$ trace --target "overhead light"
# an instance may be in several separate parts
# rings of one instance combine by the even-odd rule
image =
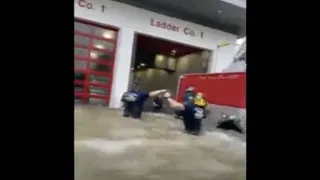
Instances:
[[[140,66],[146,66],[146,64],[145,63],[141,63]]]
[[[112,34],[109,32],[104,32],[103,35],[104,38],[111,39],[112,38]]]
[[[164,60],[164,56],[162,55],[157,55],[156,57],[156,61],[161,62]]]
[[[230,43],[226,41],[222,41],[218,46],[219,47],[223,47],[231,45],[230,44]]]
[[[168,59],[167,65],[169,70],[175,70],[176,68],[176,59],[171,57],[169,58]]]
[[[104,46],[100,44],[96,44],[98,45],[95,45],[95,47],[100,49],[104,49]]]
[[[91,51],[90,56],[92,59],[96,59],[97,58],[97,54],[93,52],[92,53]]]
[[[218,10],[219,15],[221,13],[223,12],[220,10]]]
[[[176,50],[173,49],[171,52],[171,55],[175,55],[176,54]]]

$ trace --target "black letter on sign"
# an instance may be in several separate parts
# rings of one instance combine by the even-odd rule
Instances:
[[[101,5],[101,12],[103,12],[104,13],[106,8],[105,7],[104,5]]]
[[[84,0],[79,0],[78,3],[79,6],[81,7],[85,7],[86,5],[86,1]]]

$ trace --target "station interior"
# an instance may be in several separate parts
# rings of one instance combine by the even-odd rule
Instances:
[[[147,92],[159,89],[168,89],[175,97],[180,76],[192,73],[207,73],[209,61],[211,56],[211,51],[175,42],[140,34],[136,34],[135,39],[135,43],[133,56],[131,66],[131,71],[129,83],[129,89],[133,82],[138,82],[140,89]],[[151,107],[151,99],[145,105],[145,110],[148,111]]]

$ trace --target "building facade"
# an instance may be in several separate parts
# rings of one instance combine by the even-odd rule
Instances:
[[[235,46],[228,46],[218,50],[219,44],[226,42],[235,44],[237,39],[236,35],[224,32],[159,14],[117,2],[106,0],[75,0],[74,5],[75,9],[74,13],[75,21],[75,75],[75,85],[79,85],[80,89],[75,92],[75,98],[81,101],[102,101],[110,107],[115,108],[121,107],[120,100],[122,93],[126,91],[128,86],[134,42],[135,33],[140,33],[202,48],[212,51],[212,56],[210,57],[209,72],[221,72],[231,64],[236,50]],[[100,67],[92,70],[91,67]],[[99,63],[96,59],[100,59]]]

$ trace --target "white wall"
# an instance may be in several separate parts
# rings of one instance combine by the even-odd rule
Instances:
[[[119,39],[116,53],[114,77],[110,102],[110,106],[115,108],[120,106],[120,98],[123,92],[127,90],[131,60],[134,32],[137,32],[167,39],[207,49],[212,50],[214,54],[211,58],[211,65],[209,65],[209,72],[220,72],[228,66],[232,60],[226,54],[234,54],[234,49],[226,50],[222,52],[215,52],[218,45],[222,42],[236,43],[236,35],[231,34],[192,23],[173,18],[117,2],[106,0],[74,0],[75,6],[75,17],[94,21],[102,24],[115,26],[120,29],[118,37]],[[179,29],[175,28],[176,31],[155,27],[157,21],[169,23],[173,26],[181,27]],[[194,31],[194,36],[190,36],[190,31]],[[105,8],[105,12],[101,11],[103,5]],[[186,27],[189,35],[185,34]],[[152,27],[151,20],[153,18],[153,25]]]
[[[221,0],[223,1],[234,5],[239,7],[246,8],[246,2],[247,4],[246,0]]]
[[[211,62],[210,71],[210,72],[215,73],[213,72],[219,73],[223,72],[223,70],[227,68],[233,62],[234,56],[236,52],[237,45],[235,44],[230,44],[228,45],[219,47],[218,46],[214,52],[213,57],[213,61]]]
[[[239,46],[237,46],[235,55],[234,55],[232,63],[225,69],[224,68],[223,72],[246,72],[246,37],[237,40],[237,44],[239,44]],[[244,60],[240,60],[243,58],[244,58]]]

